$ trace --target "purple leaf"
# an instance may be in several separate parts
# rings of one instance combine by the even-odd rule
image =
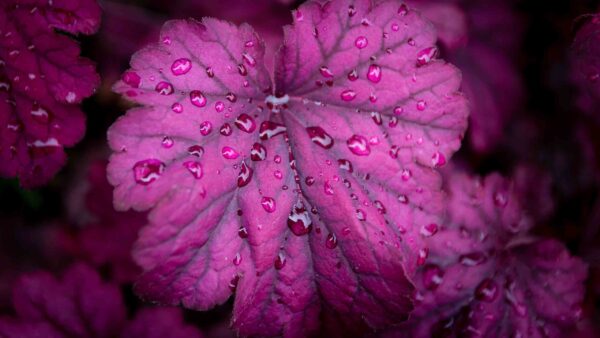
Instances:
[[[594,14],[579,18],[582,22],[578,30],[573,43],[571,53],[571,76],[579,90],[579,96],[577,100],[578,106],[584,111],[590,114],[595,115],[598,121],[598,107],[600,104],[600,49],[598,42],[600,35],[600,14]]]
[[[97,272],[82,264],[75,264],[66,271],[60,280],[46,272],[39,272],[23,275],[16,284],[13,291],[13,303],[16,317],[0,317],[0,335],[10,338],[61,337],[96,337],[101,338],[122,337],[126,338],[141,337],[202,337],[201,333],[195,328],[184,323],[180,308],[144,308],[138,311],[132,320],[127,321],[126,310],[118,285],[103,282]]]
[[[117,335],[126,318],[125,308],[117,285],[104,283],[94,271],[83,265],[75,265],[59,280],[46,272],[41,272],[25,275],[17,282],[13,292],[13,303],[17,315],[16,319],[3,318],[0,322],[0,333],[5,334],[9,337],[66,337],[113,337]]]
[[[80,248],[83,258],[94,266],[107,268],[110,273],[112,280],[123,283],[131,283],[139,276],[140,270],[133,260],[131,254],[133,244],[137,238],[137,234],[140,228],[146,224],[146,214],[133,211],[121,212],[115,211],[112,204],[112,188],[106,180],[106,161],[98,161],[90,164],[88,179],[90,186],[85,196],[86,207],[95,219],[84,227],[78,235],[76,242]]]
[[[109,131],[109,142],[114,152],[108,169],[110,182],[115,186],[115,205],[120,209],[152,210],[135,249],[135,258],[145,271],[137,285],[138,294],[155,301],[204,310],[226,301],[235,290],[233,325],[243,335],[276,336],[305,336],[319,329],[321,312],[346,326],[379,328],[405,320],[412,307],[410,277],[418,263],[417,249],[423,247],[421,228],[440,223],[443,208],[440,176],[434,168],[444,165],[459,147],[468,114],[464,97],[459,93],[460,75],[456,68],[436,58],[420,58],[421,52],[435,46],[433,27],[412,10],[399,13],[402,2],[334,1],[324,5],[310,1],[293,13],[295,24],[284,28],[286,42],[276,58],[275,84],[264,65],[264,45],[247,24],[239,27],[212,19],[167,22],[161,34],[160,42],[138,52],[115,90],[141,105],[116,122]],[[187,59],[191,67],[181,74],[171,68]],[[167,137],[174,142],[166,148],[162,142]]]
[[[434,24],[437,30],[438,38],[439,42],[451,52],[465,45],[468,39],[468,19],[466,13],[456,4],[440,1],[429,1],[415,0],[408,3],[422,12],[424,16]]]
[[[140,337],[151,338],[199,338],[204,336],[194,327],[185,324],[182,313],[178,308],[158,308],[144,308],[137,312],[135,316],[124,329],[120,337],[125,338],[136,338]]]
[[[26,187],[34,187],[47,183],[67,160],[63,148],[72,146],[83,137],[85,127],[83,115],[78,106],[82,99],[91,95],[99,83],[99,79],[90,60],[79,57],[79,45],[68,36],[56,33],[54,29],[76,34],[91,34],[97,30],[100,19],[100,9],[97,3],[91,0],[51,1],[31,0],[19,1],[9,0],[0,6],[0,83],[0,161],[0,175],[6,177],[19,177],[21,184]]]
[[[434,0],[432,1],[414,1],[414,6],[433,22],[437,30],[447,58],[462,70],[464,79],[463,90],[472,107],[469,123],[468,140],[476,152],[489,152],[502,140],[507,124],[512,116],[522,106],[524,87],[513,59],[515,47],[521,39],[519,18],[506,3],[486,1],[472,2],[463,2],[461,7],[442,1]]]
[[[449,218],[437,235],[428,241],[429,251],[425,266],[417,274],[415,279],[418,290],[416,297],[419,301],[411,321],[403,325],[399,332],[411,337],[450,336],[494,336],[559,337],[580,318],[584,291],[583,283],[587,274],[587,266],[579,259],[571,256],[560,242],[549,239],[540,239],[526,233],[532,224],[524,214],[512,183],[496,174],[492,174],[484,179],[473,178],[461,173],[453,173],[447,177],[450,197]]]

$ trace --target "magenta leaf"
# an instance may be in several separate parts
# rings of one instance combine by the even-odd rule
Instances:
[[[85,127],[83,114],[78,106],[82,99],[91,95],[99,83],[99,77],[96,73],[92,62],[79,56],[79,45],[65,34],[58,34],[54,29],[75,34],[91,34],[98,29],[100,18],[100,8],[94,0],[71,0],[51,1],[31,0],[19,1],[9,0],[0,5],[0,82],[0,140],[0,175],[6,177],[19,177],[21,184],[26,187],[34,187],[47,183],[62,166],[67,158],[62,148],[72,146],[83,137]]]
[[[123,330],[120,337],[125,338],[137,338],[141,337],[148,338],[199,338],[203,336],[195,327],[185,324],[182,313],[179,308],[163,308],[158,307],[154,308],[144,308],[137,312],[135,316],[126,326]]]
[[[434,168],[443,166],[460,145],[468,113],[466,101],[458,91],[461,76],[456,68],[434,57],[435,35],[432,26],[398,0],[381,2],[336,0],[323,5],[310,1],[293,13],[294,24],[284,28],[285,42],[276,59],[275,84],[264,65],[264,45],[248,25],[238,27],[212,19],[167,22],[158,43],[138,52],[115,90],[141,105],[116,122],[108,133],[113,154],[108,170],[110,182],[115,186],[115,204],[118,209],[150,210],[150,224],[142,230],[133,255],[145,271],[137,285],[137,293],[150,300],[204,310],[226,301],[235,290],[233,325],[241,335],[276,336],[306,336],[322,326],[319,315],[330,316],[323,321],[351,326],[377,328],[404,321],[412,308],[410,277],[418,263],[417,249],[424,249],[422,230],[440,223],[443,210],[440,176]]]
[[[581,18],[581,23],[572,46],[571,69],[571,76],[579,89],[578,106],[584,111],[595,116],[598,121],[600,98],[600,47],[597,42],[600,38],[600,14],[595,14]]]
[[[113,337],[117,335],[126,318],[125,308],[117,285],[104,283],[94,271],[83,265],[75,265],[59,280],[46,272],[41,272],[25,275],[17,282],[13,292],[13,302],[17,317],[13,319],[7,318],[0,319],[0,334],[13,337]]]
[[[78,233],[76,241],[81,251],[81,257],[94,266],[99,268],[103,268],[109,272],[112,280],[124,283],[131,283],[138,277],[141,271],[138,266],[134,263],[131,252],[139,230],[147,221],[146,214],[133,211],[121,212],[115,211],[112,204],[112,188],[106,178],[106,161],[98,161],[90,164],[88,179],[90,186],[85,197],[86,206],[93,219]]]
[[[514,113],[522,107],[524,87],[517,68],[512,60],[514,44],[518,45],[520,38],[520,21],[507,2],[475,1],[456,1],[452,4],[445,1],[434,0],[430,1],[413,1],[415,7],[434,23],[440,36],[440,43],[444,46],[445,57],[463,72],[463,90],[472,107],[469,121],[468,140],[474,150],[478,152],[489,152],[501,141],[507,124]]]
[[[449,218],[437,235],[428,241],[429,249],[426,265],[415,276],[418,304],[411,320],[398,331],[410,337],[422,337],[439,336],[560,337],[580,318],[587,267],[581,260],[570,255],[562,243],[554,240],[536,238],[527,233],[532,223],[524,214],[513,183],[494,173],[484,179],[473,178],[461,173],[453,173],[447,177],[450,197]]]
[[[201,333],[195,328],[184,323],[181,309],[173,308],[144,308],[138,311],[133,319],[128,322],[126,311],[118,285],[102,281],[97,272],[82,264],[75,264],[68,269],[62,277],[58,279],[46,272],[38,272],[23,275],[17,282],[13,291],[13,303],[16,317],[0,317],[0,336],[10,338],[55,337],[59,338],[74,337],[82,338],[93,337],[104,338],[121,337],[125,338],[144,337],[202,337]]]

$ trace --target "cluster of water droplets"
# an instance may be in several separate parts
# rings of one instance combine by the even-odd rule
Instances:
[[[259,115],[241,113],[219,126],[208,120],[200,122],[198,128],[200,137],[208,136],[218,131],[221,136],[227,137],[236,132],[252,134],[258,132],[258,140],[248,149],[240,149],[233,144],[221,146],[219,150],[222,159],[234,161],[233,167],[239,170],[236,182],[238,188],[246,187],[252,180],[254,173],[253,162],[264,161],[271,155],[276,163],[280,155],[269,154],[262,142],[282,134],[287,139],[287,128],[281,121],[269,119],[261,122],[256,119]],[[230,92],[224,94],[222,98],[213,101],[200,89],[189,90],[186,98],[193,107],[211,109],[218,114],[225,113],[227,118],[233,109],[228,105],[238,102],[238,95]],[[309,207],[300,198],[289,213],[287,224],[292,233],[297,236],[307,235],[313,228]],[[138,184],[148,185],[156,181],[167,169],[167,164],[158,159],[150,158],[136,163],[133,168],[134,178]],[[345,141],[345,148],[358,160],[371,155],[374,148],[381,143],[380,137],[352,134]],[[364,77],[374,88],[384,80],[386,71],[372,57],[363,74],[355,68],[341,77],[350,84]],[[201,141],[187,149],[189,159],[181,164],[196,179],[201,179],[205,175],[201,160],[205,151]],[[316,146],[330,151],[336,144],[334,137],[321,126],[306,126],[306,135]],[[373,123],[382,126],[386,117],[388,128],[396,128],[405,110],[404,106],[397,106],[383,114],[377,111],[369,112]],[[269,95],[263,104],[257,105],[260,113],[266,107],[273,115],[286,111],[289,99],[288,95]],[[197,66],[188,57],[174,59],[170,65],[170,73],[176,77],[185,76]],[[242,78],[248,77],[249,69],[256,66],[256,61],[250,52],[243,51],[240,62],[235,69]],[[124,73],[122,81],[134,89],[139,88],[147,81],[154,82],[155,78],[143,79],[133,69]],[[309,175],[301,182],[295,166],[295,161],[290,149],[289,160],[297,186],[294,191],[301,192],[301,183],[309,189],[317,179]],[[323,194],[333,196],[336,192],[336,182],[342,182],[350,190],[352,183],[337,176],[326,180],[321,187]],[[317,81],[317,86],[333,86],[337,75],[328,67],[324,65],[317,69],[322,79]],[[176,90],[170,81],[162,80],[151,86],[157,95],[175,97]],[[435,59],[438,50],[431,46],[417,53],[416,66],[423,66]],[[275,197],[261,194],[259,205],[267,213],[275,213],[278,207]],[[348,104],[358,98],[357,92],[351,87],[341,90],[340,99]],[[338,168],[351,174],[355,171],[351,159],[342,158],[337,160]],[[369,43],[367,36],[360,35],[355,38],[354,45],[358,50],[367,50]],[[380,200],[362,202],[366,206],[372,206],[382,215],[387,213],[387,208]],[[357,201],[355,216],[358,221],[365,222],[368,217],[366,210]],[[422,226],[421,235],[425,237],[433,236],[437,231],[436,223]],[[169,106],[173,114],[181,114],[185,111],[180,97]],[[330,249],[336,248],[338,237],[332,232],[325,237],[325,246]],[[432,156],[432,166],[443,166],[446,161],[442,152],[435,152]],[[166,149],[172,149],[176,140],[166,134],[161,141],[161,146]],[[286,265],[285,255],[281,252],[274,264],[278,270]],[[202,69],[209,79],[215,78],[215,68],[209,66]],[[413,175],[409,169],[403,169],[400,176],[403,181],[409,181]],[[396,159],[400,148],[393,144],[388,153],[392,159]],[[282,180],[285,172],[276,168],[273,172],[274,180]],[[419,111],[427,110],[427,103],[423,100],[418,100],[415,107]],[[400,204],[409,204],[409,198],[401,193],[397,198]],[[242,225],[238,233],[241,238],[248,238],[248,230]],[[408,8],[402,4],[397,14],[405,17],[408,13]],[[391,32],[399,32],[400,26],[394,22],[391,26]],[[424,250],[419,255],[423,265],[427,255]],[[373,103],[377,102],[376,96],[373,92],[368,99]],[[347,13],[351,16],[358,14],[352,6]],[[255,42],[249,40],[244,47],[253,48]],[[170,46],[171,40],[166,36],[162,43]],[[242,261],[239,255],[232,262],[237,265]],[[361,178],[368,180],[371,175],[363,172]],[[368,20],[363,20],[363,26],[372,25]],[[346,235],[351,231],[347,227],[341,232]],[[351,193],[352,199],[358,201],[358,195]],[[303,13],[297,12],[297,20],[301,19]],[[410,39],[406,43],[414,45],[414,40]],[[243,79],[243,85],[248,87],[248,82]],[[288,186],[283,184],[282,189],[287,190]]]

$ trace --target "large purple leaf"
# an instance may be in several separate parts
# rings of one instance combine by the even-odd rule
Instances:
[[[423,268],[419,270],[416,279],[418,304],[410,321],[402,326],[395,336],[424,337],[437,336],[460,337],[468,336],[481,337],[561,337],[580,318],[587,268],[581,260],[570,255],[562,243],[554,240],[537,238],[527,234],[532,222],[523,212],[514,184],[495,173],[483,179],[469,177],[462,173],[454,173],[448,176],[450,200],[448,220],[437,236],[429,240],[429,256]]]
[[[325,322],[376,328],[405,320],[412,307],[410,277],[418,263],[423,237],[433,235],[443,212],[441,179],[434,167],[443,166],[460,145],[468,114],[464,98],[458,91],[461,79],[457,69],[435,58],[435,34],[432,26],[400,2],[336,1],[326,3],[308,2],[293,13],[294,25],[284,28],[285,42],[276,59],[275,84],[263,65],[264,45],[247,24],[239,27],[212,19],[167,22],[158,43],[138,52],[115,90],[143,106],[131,110],[109,130],[109,142],[114,152],[109,165],[109,179],[115,187],[115,205],[120,209],[151,209],[149,225],[141,231],[134,257],[145,271],[136,288],[142,296],[156,301],[204,310],[226,301],[235,289],[233,325],[243,335],[304,336],[320,329],[319,315],[332,316]]]
[[[76,34],[91,34],[98,29],[100,18],[100,8],[94,0],[61,0],[53,1],[31,0],[18,1],[10,0],[0,4],[0,93],[0,177],[18,177],[24,187],[34,187],[47,183],[67,160],[63,148],[72,146],[83,137],[85,126],[84,116],[78,106],[82,99],[91,95],[100,81],[92,62],[79,56],[79,45],[66,35],[57,33],[54,29]]]

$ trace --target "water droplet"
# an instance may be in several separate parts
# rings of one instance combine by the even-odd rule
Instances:
[[[505,207],[508,203],[508,197],[506,193],[502,192],[496,192],[493,197],[494,203],[496,206],[501,207]]]
[[[253,169],[247,166],[245,162],[246,161],[242,161],[240,173],[238,174],[237,183],[238,187],[243,187],[249,184],[252,178],[253,173]]]
[[[408,6],[407,8],[406,4],[401,4],[399,8],[397,13],[401,16],[406,16],[408,13]]]
[[[389,121],[388,125],[390,128],[394,128],[398,125],[398,121],[399,121],[397,117],[396,116],[392,116]]]
[[[420,231],[420,234],[425,237],[430,237],[434,235],[438,232],[438,225],[434,223],[430,223],[423,226],[422,227]]]
[[[215,104],[215,110],[220,113],[221,112],[225,109],[225,106],[223,102],[221,101],[217,101]]]
[[[333,138],[320,127],[307,127],[306,130],[312,142],[316,144],[325,149],[330,149],[334,144]]]
[[[356,97],[356,93],[355,91],[351,89],[348,89],[341,92],[340,96],[342,100],[348,102],[354,100]]]
[[[337,239],[335,235],[336,234],[331,233],[327,236],[325,244],[328,249],[333,249],[337,247]]]
[[[398,196],[398,201],[403,204],[408,204],[408,200],[409,201],[407,196],[402,194]]]
[[[352,81],[356,81],[358,78],[358,73],[355,68],[354,70],[350,71],[347,76],[348,80]]]
[[[176,76],[184,75],[190,71],[192,67],[192,63],[190,59],[185,58],[181,58],[176,60],[172,63],[171,68],[172,73]]]
[[[170,37],[166,36],[164,36],[162,42],[166,45],[170,45],[172,41]]]
[[[382,72],[381,67],[375,64],[373,64],[369,66],[367,74],[367,77],[371,82],[376,83],[380,82],[382,77]]]
[[[462,265],[466,266],[471,267],[483,264],[487,261],[487,258],[484,253],[480,252],[473,252],[475,253],[471,253],[459,256],[459,261]]]
[[[425,101],[423,100],[419,100],[416,105],[417,110],[422,111],[423,111],[426,109],[426,105],[427,106]]]
[[[165,136],[162,140],[161,145],[165,148],[171,148],[174,144],[174,140],[170,137],[169,136]]]
[[[354,154],[360,156],[366,156],[370,154],[371,152],[369,144],[367,139],[364,137],[360,135],[352,135],[347,141],[347,145],[350,151]]]
[[[280,252],[279,252],[274,262],[274,265],[275,269],[280,270],[286,265],[286,257],[284,253]]]
[[[282,179],[283,177],[283,173],[279,170],[275,170],[274,173],[274,177],[278,179]]]
[[[174,88],[173,87],[169,82],[161,81],[155,87],[155,91],[161,95],[170,95],[174,92]]]
[[[213,78],[214,76],[214,71],[212,67],[207,67],[206,69],[206,73],[209,78]]]
[[[429,63],[437,57],[438,53],[438,49],[435,47],[428,47],[418,52],[417,57],[417,66],[421,66],[425,65]]]
[[[398,107],[395,107],[393,112],[394,112],[395,115],[401,115],[404,111],[405,110],[401,107],[397,106]]]
[[[232,262],[235,266],[239,266],[241,264],[242,258],[240,254],[241,253],[237,253],[234,257],[232,261]]]
[[[329,180],[326,180],[324,183],[324,193],[327,195],[332,195],[334,194],[334,190],[332,186],[331,185]]]
[[[212,123],[208,121],[205,121],[200,124],[200,133],[204,136],[206,136],[212,132]]]
[[[307,186],[312,186],[315,182],[315,181],[314,177],[310,176],[308,176],[305,178],[305,182]]]
[[[226,97],[227,100],[233,103],[237,101],[237,96],[234,94],[230,92],[231,93],[227,93],[225,97]]]
[[[188,148],[188,154],[193,156],[200,157],[204,154],[204,149],[202,146],[198,145],[193,145]]]
[[[229,136],[231,135],[233,131],[229,123],[224,123],[221,127],[219,133],[224,136]]]
[[[258,143],[254,143],[251,150],[251,160],[254,161],[262,161],[266,159],[267,153],[266,149],[262,144]]]
[[[373,103],[376,103],[377,101],[377,96],[373,93],[372,92],[369,96],[369,101]]]
[[[444,272],[439,266],[433,264],[424,266],[422,273],[423,283],[424,287],[428,290],[435,290],[443,282]]]
[[[282,160],[281,156],[279,155],[275,155],[274,158],[274,162],[278,164],[280,164]]]
[[[391,30],[395,32],[397,32],[399,29],[399,25],[397,23],[393,23],[391,26]]]
[[[245,52],[241,54],[243,59],[249,66],[254,67],[256,64],[256,60],[249,54]]]
[[[356,10],[354,6],[352,5],[350,5],[348,9],[348,15],[349,17],[353,17],[356,13]]]
[[[138,161],[133,168],[134,178],[137,184],[147,185],[157,180],[164,171],[165,165],[162,161],[155,159],[148,159],[146,160]]]
[[[490,302],[495,300],[498,293],[498,287],[495,281],[489,278],[485,278],[476,288],[475,293],[475,298],[481,301]]]
[[[415,40],[413,38],[409,38],[407,41],[408,45],[413,46],[417,45],[416,44]]]
[[[373,201],[374,205],[377,209],[380,214],[386,214],[386,209],[382,202],[378,200]]]
[[[286,127],[284,125],[270,121],[265,121],[261,123],[259,130],[259,136],[261,140],[267,140],[273,137],[283,133],[286,131]]]
[[[246,68],[243,64],[240,64],[237,66],[238,72],[241,76],[247,76],[248,73]]]
[[[248,115],[244,113],[242,113],[237,117],[235,121],[235,125],[241,130],[247,133],[252,133],[256,128],[256,124],[253,118]]]
[[[382,118],[380,113],[378,112],[371,112],[371,117],[375,124],[380,125],[382,124]]]
[[[352,174],[353,171],[353,167],[351,161],[350,161],[346,159],[338,159],[339,168],[343,170],[345,170]]]
[[[33,119],[39,123],[46,124],[49,122],[50,116],[48,112],[43,108],[37,104],[33,104],[32,109],[30,113]]]
[[[195,106],[199,107],[203,107],[207,105],[207,100],[205,96],[203,95],[201,91],[196,90],[192,90],[189,95],[191,103]]]
[[[361,209],[357,209],[355,213],[356,213],[356,216],[359,221],[365,221],[367,216],[365,211]]]
[[[296,236],[300,236],[308,234],[312,229],[312,222],[308,213],[304,205],[300,200],[293,207],[291,212],[288,217],[287,224],[290,229]]]
[[[427,248],[422,248],[418,250],[417,265],[420,266],[424,265],[429,254],[429,249]]]
[[[355,46],[359,49],[363,49],[368,46],[368,41],[366,37],[364,36],[360,36],[356,38],[355,42]]]
[[[228,146],[224,146],[221,151],[222,155],[225,159],[235,159],[239,157],[239,153],[234,149],[233,148]]]
[[[328,78],[333,78],[333,73],[325,66],[321,66],[319,69],[320,72],[323,77]]]
[[[139,75],[135,72],[131,71],[126,71],[122,76],[122,81],[128,85],[134,88],[139,88],[140,82],[141,84],[141,79]]]
[[[198,179],[202,178],[203,174],[202,164],[196,161],[187,161],[183,163],[183,166],[188,169],[188,170],[194,177],[194,178]]]
[[[272,213],[276,211],[276,203],[274,199],[270,197],[264,196],[261,200],[261,204],[264,210],[269,213]]]
[[[401,172],[401,179],[404,181],[408,181],[412,176],[412,172],[408,169],[403,169]]]
[[[396,159],[398,158],[398,151],[400,151],[400,148],[396,145],[394,143],[390,149],[389,154],[391,158]]]
[[[441,167],[446,164],[446,160],[444,155],[443,154],[439,152],[435,152],[432,156],[432,165],[435,167]]]
[[[254,41],[250,40],[245,42],[245,47],[250,48],[254,47],[255,43],[254,45]]]
[[[238,233],[239,237],[244,239],[248,237],[248,233],[246,228],[243,226],[239,228]]]
[[[177,103],[173,103],[173,105],[171,107],[172,111],[176,113],[182,113],[183,111],[183,107],[180,103],[176,102]]]
[[[239,282],[239,275],[235,275],[231,280],[228,285],[229,289],[234,293],[237,288],[237,286]]]

